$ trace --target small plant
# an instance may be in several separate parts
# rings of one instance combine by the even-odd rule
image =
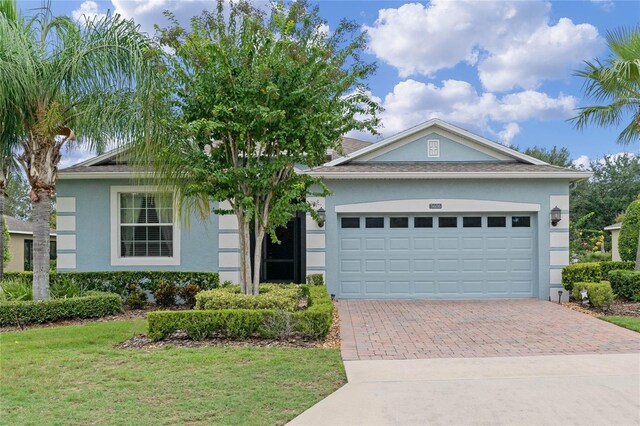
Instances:
[[[312,285],[324,285],[324,278],[323,274],[319,273],[315,273],[317,274],[308,274],[306,278],[307,284]]]
[[[196,295],[203,289],[197,284],[193,283],[189,283],[179,291],[179,295],[184,301],[187,306],[192,307],[196,304]]]
[[[132,309],[141,309],[145,307],[147,302],[147,296],[145,292],[136,284],[131,283],[127,288],[128,294],[127,298],[127,302],[128,306]]]
[[[157,285],[155,290],[153,294],[156,302],[159,306],[170,306],[175,304],[175,299],[177,292],[177,287],[172,283],[163,280]]]
[[[11,279],[5,278],[0,284],[0,301],[25,301],[32,300],[32,288],[31,284],[19,279]]]
[[[596,308],[607,310],[613,301],[614,296],[613,291],[609,282],[604,281],[599,283],[591,282],[579,282],[574,284],[573,291],[573,295],[578,301],[583,300],[579,293],[584,288],[587,292],[587,297],[591,305]]]
[[[271,315],[265,317],[262,329],[262,333],[266,338],[282,339],[290,335],[294,330],[294,323],[292,320],[292,315],[290,311],[278,310]]]
[[[232,281],[228,280],[226,280],[222,283],[221,287],[227,287],[232,286],[234,285]]]
[[[64,279],[59,280],[52,283],[50,287],[50,294],[52,298],[69,298],[78,297],[82,296],[85,292],[81,285],[76,281],[69,277],[64,277]]]

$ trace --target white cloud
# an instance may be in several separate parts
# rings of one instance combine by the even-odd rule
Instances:
[[[542,79],[560,79],[566,76],[569,68],[587,58],[595,56],[602,47],[597,29],[589,24],[574,25],[570,19],[563,18],[554,26],[543,25],[524,42],[515,44],[502,51],[494,53],[478,65],[479,75],[481,82],[486,89],[492,91],[503,91],[512,89],[518,86],[525,88],[536,88]]]
[[[369,35],[369,50],[379,58],[397,69],[401,77],[419,74],[431,77],[439,70],[453,67],[463,61],[478,67],[483,84],[490,90],[507,90],[513,87],[534,88],[543,80],[562,77],[569,67],[577,65],[581,60],[594,56],[604,46],[596,28],[588,24],[574,25],[569,19],[562,19],[555,25],[549,25],[550,3],[544,2],[500,1],[493,2],[432,0],[428,5],[413,3],[403,5],[395,9],[381,9],[373,26],[363,26]],[[500,69],[500,75],[494,79],[492,73]]]
[[[104,17],[105,13],[100,10],[98,4],[94,1],[88,0],[81,3],[79,7],[71,12],[71,14],[74,20],[82,22],[86,19],[100,19]]]
[[[597,5],[602,9],[607,12],[608,12],[614,9],[615,5],[615,3],[611,0],[591,0],[591,3]]]
[[[83,146],[77,146],[71,147],[67,146],[67,148],[62,150],[61,160],[59,164],[59,169],[63,169],[87,160],[91,158],[96,156],[95,152]]]
[[[585,155],[581,155],[581,156],[574,160],[573,161],[572,163],[576,168],[585,170],[589,170],[590,168],[590,159],[589,157]]]
[[[480,93],[468,82],[456,80],[444,80],[441,86],[409,79],[399,83],[385,97],[382,104],[385,110],[380,114],[383,125],[381,132],[386,137],[433,118],[437,118],[463,126],[468,129],[488,134],[507,145],[520,131],[519,122],[530,120],[547,120],[568,118],[572,115],[577,102],[574,97],[561,94],[555,98],[540,92],[529,90],[510,94],[499,97],[491,93]]]

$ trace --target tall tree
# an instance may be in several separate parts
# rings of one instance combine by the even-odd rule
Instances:
[[[577,128],[584,129],[590,122],[602,127],[617,126],[630,118],[629,122],[619,135],[617,141],[623,144],[628,144],[640,140],[640,26],[630,29],[622,29],[607,33],[607,41],[611,54],[606,60],[602,61],[596,58],[592,61],[586,61],[584,69],[578,71],[576,75],[583,78],[585,94],[596,102],[605,104],[578,108],[579,114],[573,120]]]
[[[17,137],[19,126],[16,115],[8,114],[2,111],[7,111],[12,107],[11,100],[9,96],[4,97],[0,96],[0,220],[4,215],[4,206],[8,181],[11,170],[15,168],[14,153],[18,142]],[[0,0],[0,19],[5,21],[7,26],[13,25],[17,25],[18,19],[17,9],[15,0]],[[4,253],[8,248],[4,246],[8,240],[0,237],[0,254]],[[3,278],[4,268],[4,262],[0,260],[0,282]],[[0,26],[0,38],[8,35],[8,32],[3,32]],[[15,92],[11,91],[8,95],[13,95],[20,91],[19,87]],[[2,77],[2,71],[0,71],[0,77]]]
[[[617,126],[630,116],[630,121],[619,135],[617,141],[623,144],[628,144],[640,140],[640,26],[630,29],[621,29],[617,31],[607,33],[607,42],[612,54],[604,62],[597,59],[585,62],[585,68],[576,74],[585,79],[585,94],[599,103],[603,102],[609,104],[583,107],[579,109],[579,115],[573,118],[576,127],[582,129],[590,122],[602,127]],[[635,264],[640,271],[640,251]],[[638,239],[640,247],[640,233]]]
[[[259,288],[261,251],[264,237],[288,221],[297,210],[313,211],[313,206],[305,200],[314,184],[318,187],[316,194],[325,194],[325,188],[317,179],[295,172],[295,164],[319,165],[325,162],[327,149],[337,148],[342,135],[354,129],[376,132],[378,106],[367,96],[364,81],[374,70],[374,65],[363,62],[360,55],[365,47],[365,38],[357,24],[344,21],[329,32],[316,7],[310,7],[306,1],[274,2],[268,16],[243,1],[229,5],[220,0],[216,11],[193,18],[190,31],[182,28],[174,18],[171,27],[161,31],[161,42],[176,53],[169,62],[175,114],[172,138],[158,139],[159,144],[150,148],[157,176],[169,186],[178,184],[179,197],[185,206],[192,206],[195,200],[228,201],[231,210],[215,209],[216,213],[235,215],[239,226],[241,288],[245,294],[258,294]],[[252,241],[255,251],[252,262],[251,251]]]
[[[55,193],[58,166],[62,147],[69,144],[83,144],[97,150],[111,140],[123,143],[151,135],[152,121],[157,88],[160,84],[156,69],[158,51],[148,37],[140,33],[134,23],[115,16],[108,15],[102,19],[88,18],[79,25],[66,16],[53,17],[49,8],[44,6],[28,21],[18,16],[15,22],[0,14],[0,120],[3,124],[12,123],[16,125],[15,136],[22,152],[18,159],[31,185],[30,197],[33,203],[34,241],[33,299],[48,299],[49,243],[49,223],[52,197]]]
[[[572,162],[570,158],[570,154],[567,148],[554,146],[550,149],[542,147],[534,146],[525,150],[524,154],[528,155],[546,162],[550,164],[562,167],[572,167]]]

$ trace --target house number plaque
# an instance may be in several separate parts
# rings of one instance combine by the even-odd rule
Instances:
[[[442,204],[440,203],[433,203],[429,204],[429,209],[442,209]]]

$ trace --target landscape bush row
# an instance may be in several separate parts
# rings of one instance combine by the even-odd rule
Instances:
[[[243,338],[251,336],[273,338],[286,336],[292,332],[298,332],[305,336],[313,338],[321,338],[328,334],[333,318],[333,306],[325,286],[293,285],[287,285],[282,287],[298,288],[302,295],[307,296],[307,309],[289,311],[280,309],[246,309],[242,308],[205,310],[197,309],[185,311],[156,311],[148,313],[148,336],[155,340],[167,338],[179,331],[185,332],[188,338],[198,340],[219,336],[235,338]],[[238,295],[249,300],[257,296]],[[232,305],[231,299],[227,299],[226,307]],[[267,294],[274,292],[274,288],[267,289]],[[239,302],[239,306],[245,306],[243,302]]]
[[[97,318],[122,312],[122,298],[119,294],[91,291],[84,296],[40,301],[12,301],[0,302],[0,326],[24,325],[36,323],[43,323],[82,318]]]
[[[155,293],[158,286],[164,283],[175,287],[177,294],[185,300],[183,296],[189,297],[189,291],[183,290],[190,286],[198,286],[198,290],[207,290],[216,288],[220,286],[219,274],[215,272],[189,272],[167,271],[110,271],[108,272],[74,272],[50,273],[50,287],[53,295],[53,289],[76,286],[82,292],[90,290],[116,293],[127,299],[133,288],[150,293]],[[4,274],[5,280],[21,282],[30,288],[32,281],[32,272],[8,272]]]
[[[616,270],[633,270],[636,263],[625,261],[606,261],[602,262],[591,262],[577,263],[566,266],[562,271],[562,283],[565,289],[571,293],[574,283],[581,282],[598,282],[608,278],[609,272]]]
[[[562,283],[566,290],[570,291],[573,297],[578,301],[582,300],[581,290],[586,289],[589,303],[598,308],[608,308],[615,297],[636,301],[640,301],[640,271],[633,271],[635,264],[629,261],[617,262],[605,261],[607,262],[590,262],[573,264],[564,268],[562,272]]]

